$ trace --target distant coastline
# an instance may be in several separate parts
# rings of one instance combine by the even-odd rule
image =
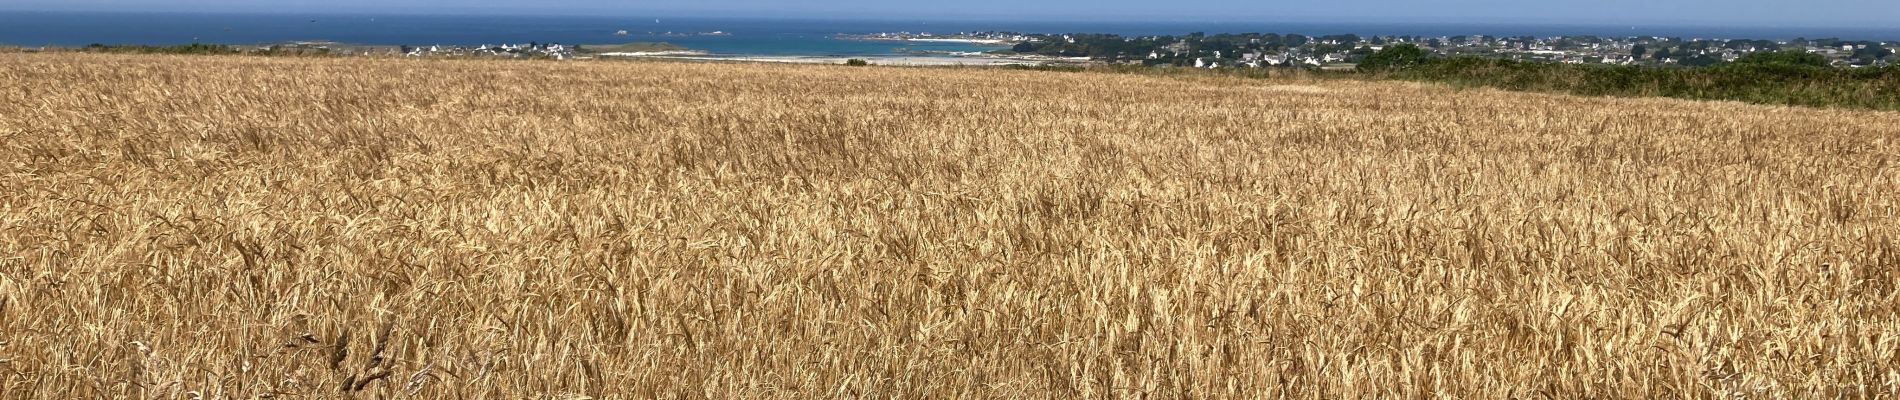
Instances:
[[[1699,66],[1727,62],[1756,51],[1797,49],[1822,55],[1842,67],[1879,66],[1900,60],[1886,55],[1900,44],[1900,26],[1887,30],[1682,27],[1657,29],[1553,25],[1117,22],[830,21],[703,18],[299,15],[194,14],[38,13],[0,12],[0,44],[30,49],[46,46],[77,47],[99,44],[129,47],[223,44],[247,51],[363,55],[546,57],[551,58],[636,57],[803,62],[861,59],[890,62],[956,60],[975,64],[1108,62],[1189,67],[1283,67],[1350,68],[1368,55],[1392,44],[1416,44],[1438,55],[1589,64]],[[582,43],[664,43],[665,47],[607,49]],[[1201,32],[1286,32],[1278,34],[1205,33]],[[1863,32],[1861,36],[1829,34]]]
[[[1006,31],[1051,34],[1086,32],[1129,36],[1180,35],[1191,33],[1296,32],[1317,35],[1338,34],[1432,36],[1478,35],[1501,36],[1551,36],[1582,35],[1785,40],[1799,38],[1837,38],[1849,40],[1900,41],[1900,25],[1883,27],[1815,27],[1568,24],[1418,23],[1311,21],[1214,22],[1200,21],[926,21],[824,20],[668,17],[658,21],[652,16],[582,16],[578,17],[327,14],[144,13],[0,11],[0,44],[19,46],[82,46],[93,43],[167,45],[197,43],[268,43],[320,39],[345,43],[471,45],[532,40],[568,43],[601,43],[639,41],[666,41],[719,53],[749,53],[747,46],[764,45],[759,38],[808,39],[842,34],[868,34],[880,32],[955,32]],[[664,38],[665,32],[730,33],[730,37],[708,36]],[[626,31],[630,35],[616,37],[616,31]]]

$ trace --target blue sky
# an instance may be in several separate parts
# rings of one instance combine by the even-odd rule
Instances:
[[[1420,1],[1394,0],[1036,0],[875,1],[871,0],[302,0],[6,0],[0,9],[33,10],[211,11],[305,13],[432,13],[477,14],[520,13],[555,15],[619,15],[769,17],[848,19],[886,19],[1147,20],[1226,22],[1311,20],[1388,22],[1624,24],[1676,23],[1710,25],[1890,28],[1900,26],[1900,0],[1442,0]]]

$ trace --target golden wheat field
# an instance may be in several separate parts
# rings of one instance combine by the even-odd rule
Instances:
[[[1587,98],[1396,83],[989,70],[632,62],[544,62],[3,54],[0,65],[0,397],[17,399],[516,398],[1894,398],[1900,384],[1900,114],[1668,100]]]

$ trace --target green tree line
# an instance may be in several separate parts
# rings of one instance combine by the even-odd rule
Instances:
[[[1599,96],[1653,96],[1692,99],[1727,100],[1764,104],[1823,107],[1842,107],[1900,110],[1900,67],[1834,68],[1822,56],[1801,51],[1760,52],[1747,55],[1733,62],[1695,68],[1609,65],[1580,65],[1467,57],[1441,58],[1414,57],[1408,50],[1396,46],[1369,57],[1360,70],[1374,77],[1419,81],[1440,82],[1460,86],[1501,88],[1511,90],[1568,93]]]

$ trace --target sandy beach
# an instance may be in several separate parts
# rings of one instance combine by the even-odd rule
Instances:
[[[857,57],[813,56],[714,56],[700,54],[660,54],[622,55],[616,54],[615,56],[634,58],[705,61],[751,62],[818,64],[842,64],[851,59],[861,59],[876,65],[915,66],[993,66],[1016,65],[1039,65],[1062,61],[1061,60],[1028,58],[998,57],[909,56],[879,56]]]
[[[664,51],[650,51],[628,52],[610,52],[597,54],[598,56],[605,57],[645,57],[668,56],[702,56],[708,53],[696,50],[666,50]]]
[[[1000,45],[1008,43],[1008,40],[996,39],[942,39],[920,38],[914,38],[907,41],[920,42],[955,43],[985,44],[986,45]]]

